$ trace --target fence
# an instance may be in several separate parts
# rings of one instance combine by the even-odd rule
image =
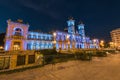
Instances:
[[[10,63],[10,56],[0,56],[0,70],[5,69],[9,69]]]

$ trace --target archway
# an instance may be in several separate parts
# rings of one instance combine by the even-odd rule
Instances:
[[[18,36],[22,36],[22,29],[19,28],[15,28],[14,33],[14,35]]]

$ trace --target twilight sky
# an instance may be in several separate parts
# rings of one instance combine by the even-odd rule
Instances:
[[[30,25],[29,31],[30,30],[35,30],[39,29],[44,32],[47,32],[53,30],[62,30],[66,27],[67,27],[66,21],[68,20],[68,17],[73,16],[76,21],[76,28],[77,26],[79,21],[83,21],[83,22],[85,25],[85,29],[86,35],[91,37],[93,38],[97,38],[106,40],[110,40],[110,31],[117,28],[120,28],[120,0],[0,0],[0,32],[5,32],[7,24],[6,25],[6,20],[9,19],[13,20],[22,19],[25,23],[29,23]]]

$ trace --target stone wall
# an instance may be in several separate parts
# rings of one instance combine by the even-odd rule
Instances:
[[[33,51],[8,51],[10,52],[5,52],[4,56],[9,56],[10,57],[9,68],[7,69],[11,70],[21,68],[29,67],[33,66],[42,65],[42,57],[39,52]],[[3,56],[2,54],[1,56]]]

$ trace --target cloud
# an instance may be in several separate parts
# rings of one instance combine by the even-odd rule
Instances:
[[[56,5],[56,1],[54,0],[52,0],[48,2],[43,2],[45,1],[41,2],[40,1],[37,3],[30,1],[25,0],[21,0],[20,3],[25,7],[30,8],[40,13],[42,13],[49,16],[50,17],[55,18],[53,19],[57,19],[61,18],[61,15],[55,10],[53,9],[56,8],[52,6],[54,6],[55,3]],[[57,1],[57,3],[58,3],[58,2]]]

